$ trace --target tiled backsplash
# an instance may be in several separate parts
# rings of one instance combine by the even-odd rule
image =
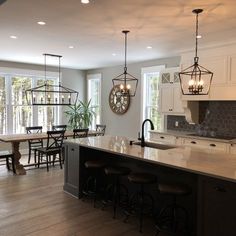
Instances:
[[[191,125],[186,121],[184,116],[167,116],[167,129],[179,131],[189,131],[200,135],[207,136],[232,136],[236,137],[236,101],[213,101],[207,102],[199,102],[199,118],[200,124],[196,125]],[[177,120],[178,122],[178,127],[175,126]]]

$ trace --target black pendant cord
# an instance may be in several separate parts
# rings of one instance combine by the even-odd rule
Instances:
[[[195,38],[196,36],[195,41],[195,52],[194,63],[197,64],[198,64],[198,58],[199,60],[198,55],[198,36],[199,38],[198,32],[199,26],[198,19],[198,15],[203,12],[203,9],[195,9],[192,11],[195,15],[196,13],[196,33]]]
[[[125,34],[125,61],[124,70],[125,80],[125,84],[126,86],[126,82],[127,68],[127,34],[131,31],[125,30],[121,32]]]
[[[197,54],[198,50],[198,12],[196,15],[196,39],[195,52],[195,58],[198,58]]]
[[[46,80],[47,81],[46,77],[47,78],[46,70],[47,72],[46,59],[47,55],[45,53],[44,55],[44,63],[45,67],[44,65],[45,69],[44,67],[45,71],[45,84],[47,83]]]
[[[59,76],[58,80],[59,78],[59,85],[61,82],[60,78],[61,68],[61,57],[59,55],[59,70],[58,68]]]

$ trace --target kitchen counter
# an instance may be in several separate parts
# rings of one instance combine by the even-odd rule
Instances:
[[[219,138],[215,137],[203,136],[199,136],[193,132],[180,131],[170,130],[151,130],[148,132],[153,133],[155,133],[171,135],[178,137],[187,138],[195,138],[201,140],[207,140],[221,142],[233,144],[236,143],[236,138],[230,139]]]
[[[236,182],[236,154],[228,154],[220,152],[212,152],[205,150],[194,149],[190,147],[183,147],[183,146],[165,150],[156,149],[147,147],[142,148],[142,147],[135,145],[130,145],[130,139],[125,137],[113,136],[101,136],[97,137],[92,137],[80,139],[67,140],[66,143],[103,151],[112,153],[147,162],[169,167],[186,171],[206,176],[208,176],[232,182]]]

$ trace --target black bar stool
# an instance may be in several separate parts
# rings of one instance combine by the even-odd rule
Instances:
[[[117,205],[126,204],[127,204],[128,200],[128,190],[126,186],[120,183],[120,180],[122,176],[126,176],[130,173],[130,169],[125,167],[117,166],[109,166],[104,168],[105,173],[107,177],[107,179],[112,181],[112,183],[108,184],[105,190],[105,198],[103,202],[103,208],[111,202],[113,206],[113,218],[117,217],[116,216]]]
[[[104,160],[99,160],[89,160],[85,162],[85,168],[88,170],[89,174],[89,175],[84,184],[82,192],[85,196],[89,197],[94,199],[94,208],[96,203],[98,192],[99,194],[99,188],[98,190],[99,185],[98,183],[99,177],[103,172],[103,168],[104,168],[106,164]]]
[[[162,208],[157,219],[156,225],[157,231],[156,236],[157,234],[158,236],[159,232],[164,232],[171,233],[172,235],[176,235],[180,233],[182,234],[180,235],[187,235],[188,231],[188,214],[187,210],[183,207],[177,204],[177,197],[181,197],[189,195],[191,193],[191,189],[187,186],[182,184],[175,184],[159,183],[158,186],[159,193],[162,195],[170,196],[172,199],[172,203]]]
[[[140,185],[140,190],[136,192],[136,193],[132,195],[129,201],[129,207],[125,212],[126,217],[125,222],[128,220],[129,216],[134,215],[139,215],[139,231],[142,232],[143,224],[143,215],[146,214],[153,214],[154,206],[154,201],[152,195],[144,191],[144,186],[156,183],[157,179],[155,175],[147,173],[131,173],[128,177],[129,181],[132,183]]]

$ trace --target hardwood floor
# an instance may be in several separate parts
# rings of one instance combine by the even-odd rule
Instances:
[[[121,235],[138,236],[155,235],[155,231],[154,222],[147,219],[144,224],[143,234],[138,233],[138,222],[136,218],[131,218],[128,223],[124,223],[122,214],[118,215],[117,219],[112,218],[111,208],[107,209],[103,211],[99,208],[93,208],[93,204],[89,201],[84,201],[76,199],[69,195],[63,192],[63,170],[60,170],[58,166],[52,167],[48,173],[45,168],[28,170],[26,176],[13,176],[11,172],[6,171],[5,166],[0,166],[0,236],[24,236],[28,235],[33,236],[78,236],[116,236]]]

